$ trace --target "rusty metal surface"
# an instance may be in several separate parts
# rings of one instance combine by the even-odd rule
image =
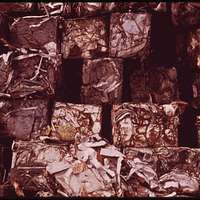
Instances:
[[[109,53],[111,57],[122,57],[124,58],[132,56],[144,56],[148,54],[149,42],[149,35],[151,22],[151,18],[150,14],[144,13],[135,14],[135,13],[114,13],[111,15],[110,34],[110,42]]]
[[[63,37],[62,50],[63,56],[65,59],[70,58],[94,58],[100,55],[106,55],[108,49],[107,44],[107,31],[105,28],[105,24],[104,19],[100,17],[96,17],[96,18],[89,19],[85,18],[79,19],[69,19],[65,21],[64,28]]]
[[[177,107],[170,104],[166,104],[161,106],[150,104],[138,104],[124,103],[120,105],[113,105],[112,114],[112,124],[113,126],[112,131],[113,137],[113,141],[116,146],[124,147],[128,146],[137,147],[148,147],[171,146],[178,146],[178,136],[177,138],[178,132],[179,118],[176,113]]]
[[[93,134],[99,134],[101,130],[102,109],[101,106],[78,104],[65,103],[57,102],[56,101],[52,117],[51,123],[52,127],[52,131],[51,134],[52,136],[64,141],[72,141],[79,140],[78,138],[89,136]]]
[[[112,103],[119,103],[121,102],[122,92],[122,78],[123,74],[122,61],[123,60],[119,59],[104,58],[102,59],[88,60],[84,62],[82,76],[83,77],[82,96],[82,102],[84,103],[91,104]]]

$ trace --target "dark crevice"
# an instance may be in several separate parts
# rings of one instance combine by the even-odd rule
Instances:
[[[53,113],[54,106],[55,102],[54,98],[49,98],[48,105],[48,112],[47,110],[48,114],[48,124],[50,125],[51,124],[51,120]]]
[[[178,79],[179,89],[179,93],[180,99],[189,103],[189,105],[184,112],[180,117],[180,124],[178,133],[179,145],[180,146],[188,147],[192,147],[194,148],[198,146],[198,137],[196,124],[197,110],[193,108],[191,104],[193,100],[193,91],[192,86],[195,74],[195,71],[191,65],[191,64],[188,58],[187,51],[187,37],[188,33],[184,30],[180,31],[181,30],[176,30],[176,48],[177,46],[176,53],[178,59],[177,62]]]
[[[149,65],[169,65],[173,64],[176,60],[176,48],[175,37],[175,33],[172,22],[171,21],[171,16],[167,13],[163,13],[157,12],[152,14],[151,31],[150,36],[150,40],[151,48],[152,52],[148,60],[149,60]]]
[[[198,147],[198,143],[197,128],[195,124],[196,122],[196,110],[190,106],[189,106],[181,116],[180,119],[179,136],[179,146],[189,147],[193,148]]]
[[[74,103],[81,103],[80,92],[81,94],[82,76],[82,72],[83,60],[81,59],[65,59],[67,60],[63,60],[63,61],[61,69],[61,78],[57,86],[56,93],[56,100],[65,102]]]
[[[139,68],[140,68],[140,65],[139,60],[128,58],[126,59],[124,59],[123,64],[123,80],[122,97],[122,102],[130,102],[131,100],[131,93],[130,82],[130,78],[132,73]]]
[[[112,144],[113,140],[112,139],[112,131],[111,116],[112,105],[108,104],[103,104],[102,107],[102,127],[101,136],[107,140]]]

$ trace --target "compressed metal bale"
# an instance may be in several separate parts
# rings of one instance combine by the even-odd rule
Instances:
[[[68,146],[64,145],[48,144],[43,143],[40,141],[35,140],[35,141],[28,142],[22,141],[14,142],[13,147],[13,154],[11,174],[11,182],[15,189],[17,196],[28,196],[29,193],[32,193],[33,196],[38,196],[43,197],[54,196],[56,188],[55,182],[53,177],[49,176],[46,168],[50,165],[62,161],[67,163],[72,161],[73,157],[70,154]]]
[[[153,103],[162,104],[171,103],[171,102],[179,99],[178,83],[177,78],[177,72],[175,67],[168,68],[158,67],[159,68],[154,68],[147,70],[141,70],[143,69],[136,70],[130,75],[130,79],[131,97],[132,102],[137,103],[143,102],[144,103]]]
[[[40,99],[30,99],[26,100],[1,100],[1,105],[0,109],[1,113],[0,116],[0,120],[1,124],[3,124],[5,134],[9,136],[18,140],[20,139],[23,140],[29,140],[37,137],[40,136],[40,132],[42,128],[47,126],[48,124],[48,99],[44,100]]]
[[[151,23],[151,15],[147,13],[132,13],[128,12],[130,13],[115,13],[111,14],[110,30],[109,47],[109,55],[112,57],[120,57],[124,58],[131,57],[137,57],[142,58],[146,57],[149,53],[149,38]]]
[[[112,120],[112,129],[113,141],[114,145],[121,147],[125,147],[129,146],[134,147],[148,147],[171,146],[178,146],[178,134],[179,116],[180,112],[179,108],[177,104],[167,104],[159,106],[155,104],[147,104],[149,103],[144,104],[122,103],[124,104],[113,105],[111,116]]]
[[[10,51],[6,54],[2,54],[0,57],[1,66],[0,71],[2,78],[0,81],[1,85],[0,90],[1,96],[6,97],[14,97],[14,98],[18,97],[33,96],[38,93],[42,94],[42,96],[46,96],[51,95],[55,93],[56,81],[58,77],[59,70],[58,70],[60,63],[60,59],[59,55],[46,54],[36,51],[34,52],[14,53]]]
[[[57,33],[58,27],[58,17],[36,16],[27,16],[25,17],[17,18],[15,22],[10,26],[10,43],[19,48],[24,48],[39,49],[46,53],[56,54],[58,50],[58,37]]]
[[[66,103],[56,102],[54,108],[52,117],[51,122],[52,130],[50,134],[50,136],[54,137],[62,141],[70,141],[72,142],[80,140],[77,138],[86,137],[87,137],[93,134],[99,134],[101,130],[102,109],[101,106],[90,105],[84,104],[78,104]]]
[[[81,92],[82,102],[84,103],[91,104],[112,103],[117,103],[121,102],[122,94],[122,77],[123,75],[122,60],[120,59],[102,58],[103,59],[86,60],[84,63],[82,73],[83,84]]]
[[[87,139],[82,140],[80,144],[76,145],[56,144],[57,143],[48,144],[38,141],[24,142],[20,141],[13,144],[13,154],[11,176],[11,182],[18,196],[28,196],[28,191],[32,190],[33,196],[40,196],[44,197],[51,196],[65,196],[72,197],[76,196],[83,197],[100,197],[121,196],[123,192],[120,192],[120,164],[124,156],[117,148],[108,144],[98,136],[87,137]]]
[[[85,18],[69,19],[65,20],[64,25],[64,30],[62,38],[63,41],[62,46],[62,50],[63,56],[65,59],[70,58],[92,58],[105,56],[107,53],[108,48],[107,45],[108,36],[106,35],[108,34],[106,29],[105,22],[103,17],[97,17],[93,18]]]
[[[127,161],[122,169],[122,173],[127,181],[128,187],[125,192],[125,195],[135,197],[141,196],[146,197],[176,197],[184,195],[189,196],[198,196],[199,184],[199,169],[198,162],[199,150],[185,147],[160,147],[158,148],[125,148],[123,152],[126,156]],[[129,171],[125,170],[127,169],[126,165],[130,166],[129,167]]]

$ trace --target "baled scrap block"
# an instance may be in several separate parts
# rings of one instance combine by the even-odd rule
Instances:
[[[110,40],[109,55],[112,57],[122,57],[124,58],[134,56],[144,57],[148,53],[149,45],[149,38],[151,21],[151,17],[149,14],[145,13],[137,13],[139,14],[131,13],[114,13],[111,15],[110,36]]]
[[[40,131],[44,127],[48,125],[48,100],[36,99],[30,99],[26,100],[8,100],[2,100],[0,106],[1,104],[0,110],[1,112],[0,117],[0,121],[4,128],[4,132],[10,136],[16,138],[16,139],[27,140],[32,139],[39,136]]]
[[[198,182],[200,181],[199,164],[198,166],[199,161],[199,157],[200,153],[199,149],[196,149],[184,147],[165,147],[163,148],[156,148],[155,151],[155,155],[156,155],[158,159],[157,166],[157,172],[159,176],[161,176],[173,170],[177,169],[181,171],[187,172],[191,177],[195,177],[195,178]]]
[[[102,197],[121,196],[122,192],[120,186],[120,174],[121,164],[124,156],[117,148],[113,146],[108,144],[97,135],[93,135],[80,143],[76,148],[75,158],[77,159],[69,166],[69,168],[63,171],[59,170],[55,173],[55,178],[60,186],[58,192],[63,196],[96,197]]]
[[[147,147],[170,146],[178,146],[178,131],[179,119],[177,111],[178,107],[173,104],[167,104],[160,106],[152,104],[140,104],[124,103],[120,105],[113,105],[112,114],[112,123],[113,129],[112,127],[113,142],[115,146],[121,147],[125,147],[129,146],[134,147]]]
[[[54,136],[59,139],[65,141],[73,141],[80,136],[81,137],[87,137],[90,135],[95,134],[99,134],[101,130],[101,120],[102,108],[99,106],[92,105],[78,104],[66,103],[56,102],[55,105],[51,122],[52,126],[52,136]]]
[[[97,18],[90,18],[72,19],[66,20],[64,24],[63,41],[62,46],[62,50],[63,56],[65,59],[70,58],[93,58],[106,55],[107,49],[107,39],[108,41],[107,34],[104,19],[100,17],[95,17]]]
[[[183,147],[161,147],[157,148],[125,148],[123,152],[126,156],[127,162],[122,168],[122,173],[127,181],[125,182],[129,186],[125,191],[125,195],[135,197],[164,197],[185,195],[192,196],[198,196],[199,184],[199,167],[197,163],[199,162],[199,155],[200,151],[198,149],[194,149]],[[128,166],[125,168],[126,164]],[[129,170],[126,169],[129,167]]]
[[[105,184],[105,180],[95,168],[93,169],[83,162],[79,161],[79,160],[72,163],[71,167],[69,169],[62,172],[56,174],[55,177],[57,182],[60,183],[60,193],[62,196],[83,197],[108,197],[115,196],[115,191],[112,185],[112,183],[109,183]]]
[[[104,59],[87,60],[84,62],[82,75],[83,79],[82,94],[81,93],[83,103],[91,104],[112,103],[119,103],[121,102],[122,90],[122,79],[123,73],[122,64],[122,60],[120,59],[102,58]]]
[[[65,145],[46,144],[35,140],[36,141],[28,142],[20,141],[14,143],[13,148],[13,154],[11,176],[11,182],[15,189],[17,196],[27,196],[31,193],[34,196],[38,196],[45,197],[54,195],[56,187],[52,177],[48,175],[48,168],[51,168],[52,164],[55,168],[58,162],[65,162],[66,166],[74,159],[70,156],[68,147]]]
[[[200,3],[190,2],[174,2],[171,7],[172,17],[173,24],[176,26],[182,27],[183,28],[188,27],[195,26],[200,24]]]
[[[134,103],[147,102],[151,103],[164,104],[171,103],[171,102],[179,99],[178,87],[177,80],[177,72],[175,67],[169,68],[164,68],[161,67],[157,68],[153,68],[150,70],[137,70],[132,73],[130,77],[131,98]]]
[[[20,2],[16,3],[18,2],[13,3],[15,2],[11,3],[4,3],[6,2],[2,3],[1,1],[0,8],[0,12],[11,14],[16,13],[26,13],[30,12],[29,13],[33,10],[34,4],[35,3],[23,3],[25,2],[21,3],[23,2],[18,3]]]
[[[190,32],[188,36],[187,47],[187,51],[191,64],[194,68],[200,69],[200,29],[196,29],[196,30]]]
[[[5,55],[6,59],[1,65],[3,75],[5,75],[2,80],[1,90],[2,96],[11,96],[15,98],[18,97],[33,96],[39,93],[45,96],[54,94],[54,89],[56,85],[56,79],[58,71],[58,65],[60,61],[59,56],[50,56],[49,54],[45,54],[37,52],[27,53],[23,53],[13,56],[12,55],[13,59],[7,59],[11,57],[9,52]]]
[[[57,38],[58,19],[57,17],[35,16],[29,16],[25,17],[17,18],[15,22],[11,25],[10,31],[11,31],[10,39],[12,44],[19,48],[24,48],[39,49],[43,51],[44,53],[48,53],[54,55],[56,54],[57,50],[57,45],[58,36]]]
[[[49,16],[56,15],[58,15],[67,16],[71,14],[71,3],[69,2],[63,3],[65,2],[49,2],[47,3],[43,2],[39,2],[37,3],[38,9],[39,10],[41,14],[45,14]]]

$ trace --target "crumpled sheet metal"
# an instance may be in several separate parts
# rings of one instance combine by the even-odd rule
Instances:
[[[31,192],[36,196],[46,197],[48,196],[52,196],[56,193],[55,188],[56,187],[55,182],[52,178],[47,172],[46,167],[53,164],[55,165],[59,162],[65,162],[67,163],[72,161],[73,157],[70,155],[68,146],[64,145],[59,145],[53,144],[47,145],[36,140],[31,142],[19,141],[13,143],[13,153],[11,175],[11,182],[15,189],[17,196],[27,196]]]
[[[94,18],[79,18],[66,20],[64,23],[63,42],[61,46],[62,50],[63,56],[65,59],[70,58],[93,58],[101,56],[105,56],[108,50],[107,43],[108,38],[105,25],[104,18],[100,17],[96,17]]]
[[[110,145],[99,136],[97,135],[93,135],[85,139],[81,143],[76,146],[74,156],[76,160],[73,161],[66,170],[62,171],[60,170],[54,171],[55,180],[58,182],[60,187],[58,187],[57,192],[63,196],[88,197],[103,197],[122,196],[123,192],[120,186],[120,173],[122,161],[124,159],[124,155],[114,146]]]
[[[53,54],[55,56],[58,47],[57,46],[57,39],[58,41],[57,35],[58,21],[58,17],[36,16],[27,16],[25,17],[17,18],[16,21],[11,24],[10,33],[10,40],[13,45],[19,48],[24,48],[39,49],[43,51],[45,53]]]
[[[3,131],[10,136],[18,140],[29,140],[38,137],[42,128],[47,126],[48,124],[48,98],[47,100],[37,99],[31,99],[23,100],[17,99],[19,100],[1,100],[0,103],[0,122],[4,127],[5,130],[0,130]]]
[[[122,92],[122,81],[123,71],[122,60],[120,59],[102,58],[104,59],[87,60],[84,62],[82,74],[83,79],[83,83],[81,95],[83,104],[84,103],[92,104],[111,103],[119,103],[121,102]]]
[[[171,6],[172,17],[172,21],[175,26],[178,26],[184,28],[193,26],[200,25],[200,3],[198,2],[175,2],[177,3],[173,2]]]
[[[49,3],[42,2],[38,2],[37,5],[38,9],[42,15],[43,14],[49,16],[59,15],[64,16],[70,16],[72,12],[71,9],[71,3],[69,2],[47,2]]]
[[[113,128],[112,129],[113,141],[114,145],[121,147],[125,147],[129,146],[134,147],[148,147],[171,146],[178,146],[178,136],[179,114],[179,108],[177,104],[167,104],[159,106],[155,104],[140,104],[124,103],[120,105],[113,105],[112,112],[111,111],[112,124]]]
[[[23,13],[31,12],[33,9],[35,3],[30,3],[32,2],[27,3],[23,2],[22,4],[22,2],[18,3],[20,2],[16,3],[18,2],[8,3],[9,2],[5,3],[1,2],[0,7],[0,12],[11,14],[16,13],[20,13],[25,12]]]
[[[124,188],[127,188],[124,195],[135,197],[169,197],[186,195],[187,196],[198,196],[199,186],[199,165],[198,167],[199,159],[199,155],[200,151],[197,149],[193,149],[185,147],[163,147],[159,148],[125,148],[123,152],[126,156],[126,164],[122,168],[122,175],[126,181],[122,183],[129,186]],[[127,169],[126,165],[130,166],[128,172]]]
[[[8,53],[0,56],[0,63],[1,61],[0,71],[2,78],[0,81],[1,85],[0,88],[0,96],[7,97],[12,97],[16,98],[18,97],[33,96],[39,93],[45,96],[54,94],[54,89],[56,85],[56,80],[61,59],[59,55],[55,56],[51,56],[51,54],[47,54],[40,52],[36,51],[30,52],[25,51],[22,53],[14,53],[10,51]]]
[[[168,68],[164,68],[161,67],[157,68],[153,68],[150,70],[135,70],[130,76],[130,80],[131,96],[132,102],[137,103],[143,102],[144,103],[153,103],[162,104],[171,103],[171,102],[179,99],[179,95],[177,77],[177,71],[175,67]]]
[[[99,134],[101,130],[102,109],[101,106],[90,105],[82,104],[78,104],[66,103],[56,102],[55,104],[53,113],[51,121],[52,129],[51,136],[57,138],[62,141],[71,141],[80,140],[77,138],[87,137],[93,134]]]
[[[191,64],[191,66],[195,68],[200,69],[200,28],[195,30],[194,30],[190,32],[188,36],[187,51]]]
[[[149,38],[151,22],[151,15],[147,13],[137,13],[139,14],[131,13],[114,13],[111,15],[110,30],[110,34],[109,55],[112,57],[122,57],[124,58],[133,56],[137,56],[141,58],[143,58],[148,55],[149,51]]]
[[[25,192],[30,190],[34,191],[34,196],[49,196],[86,197],[103,197],[118,196],[122,195],[122,190],[120,193],[120,176],[121,164],[124,156],[116,147],[109,145],[99,137],[92,138],[92,136],[77,146],[71,145],[71,147],[65,144],[61,145],[51,144],[45,144],[38,141],[24,142],[20,141],[13,144],[13,153],[11,177],[11,181],[15,189],[18,196],[27,196]]]

